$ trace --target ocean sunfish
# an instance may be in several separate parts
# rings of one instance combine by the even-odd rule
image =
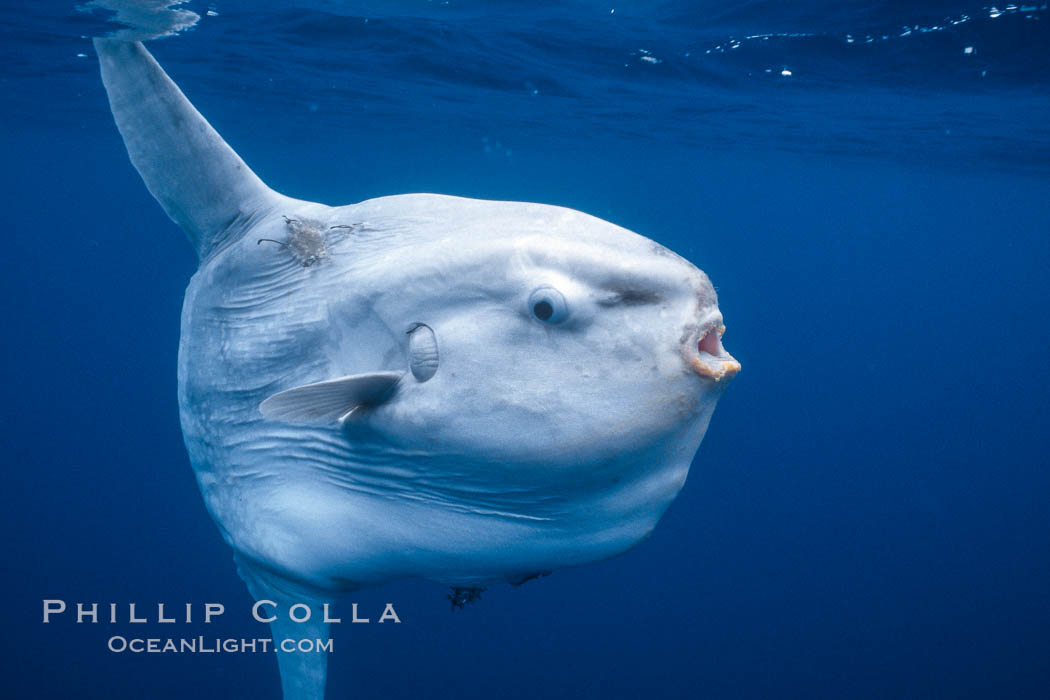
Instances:
[[[185,443],[208,511],[234,551],[238,569],[255,599],[318,610],[305,624],[282,615],[270,625],[274,638],[329,638],[320,607],[338,593],[406,577],[426,578],[469,592],[497,582],[517,583],[561,567],[597,561],[625,551],[646,537],[682,487],[718,399],[739,366],[720,343],[724,328],[714,288],[706,275],[685,259],[640,235],[576,210],[534,203],[485,201],[432,194],[389,196],[337,207],[289,198],[269,189],[198,113],[141,43],[98,38],[95,43],[112,112],[133,163],[152,194],[188,236],[201,260],[185,294],[178,362],[178,396]],[[323,699],[326,654],[282,653],[278,655],[285,700]]]

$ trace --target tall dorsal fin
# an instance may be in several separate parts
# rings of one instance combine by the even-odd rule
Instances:
[[[94,44],[99,57],[102,77],[116,123],[126,145],[130,158],[149,190],[168,214],[187,234],[202,259],[231,233],[231,225],[283,198],[264,184],[193,106],[140,42],[127,42],[110,39],[95,39]]]

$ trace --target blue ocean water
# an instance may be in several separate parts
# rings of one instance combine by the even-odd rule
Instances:
[[[289,195],[336,204],[420,191],[565,204],[641,232],[688,257],[715,280],[728,329],[725,342],[744,367],[721,401],[683,492],[650,539],[626,555],[517,586],[492,587],[479,602],[452,613],[440,585],[408,581],[354,595],[363,611],[395,603],[402,625],[340,625],[329,667],[329,697],[582,698],[1050,697],[1050,126],[1050,13],[1044,3],[994,6],[970,2],[608,2],[216,2],[138,14],[138,34],[176,33],[148,46],[202,112],[270,186]],[[133,171],[109,113],[89,37],[115,31],[110,8],[152,4],[104,2],[97,7],[4,5],[0,14],[0,136],[7,243],[2,256],[5,487],[6,616],[15,621],[3,638],[6,698],[279,698],[276,663],[266,654],[114,654],[105,649],[110,634],[259,636],[229,552],[204,509],[182,445],[176,405],[175,363],[182,292],[197,260]],[[41,625],[41,600],[225,604],[228,613],[211,625],[77,625],[68,617]]]

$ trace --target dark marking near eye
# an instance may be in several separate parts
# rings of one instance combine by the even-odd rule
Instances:
[[[611,289],[612,293],[611,295],[597,301],[599,305],[608,307],[620,305],[635,306],[653,304],[658,303],[662,298],[656,293],[648,290],[630,289]]]

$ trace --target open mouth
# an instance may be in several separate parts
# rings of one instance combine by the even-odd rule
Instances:
[[[687,358],[691,367],[701,376],[717,382],[730,379],[740,371],[741,365],[722,347],[721,338],[725,331],[725,327],[719,320],[701,329],[696,344],[696,353]]]

